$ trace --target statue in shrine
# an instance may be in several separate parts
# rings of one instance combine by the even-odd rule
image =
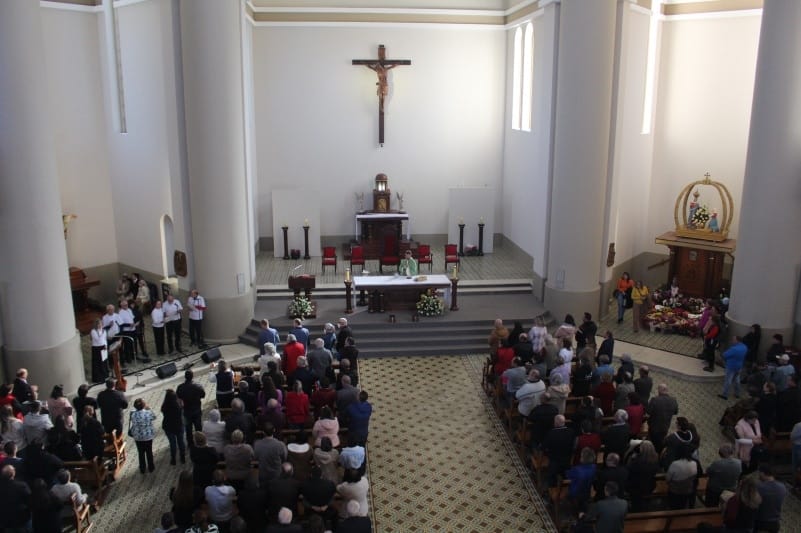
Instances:
[[[364,194],[363,192],[361,193],[355,193],[356,201],[357,201],[358,211],[360,213],[364,211]]]
[[[404,197],[404,193],[396,192],[396,197],[398,201],[398,208],[399,212],[404,210],[403,203]]]
[[[678,195],[674,209],[675,233],[678,237],[718,242],[722,242],[728,240],[728,231],[731,226],[734,204],[731,194],[723,183],[712,180],[710,174],[706,173],[703,178],[687,184]],[[709,203],[700,201],[702,190],[705,201],[708,195],[712,195],[712,203],[716,208],[711,208]]]
[[[695,228],[693,220],[699,207],[698,200],[700,194],[697,190],[693,192],[693,200],[690,204],[688,216],[687,221],[687,228]]]
[[[717,210],[713,210],[708,224],[709,229],[713,232],[716,233],[720,232],[720,229],[718,221],[718,215]]]

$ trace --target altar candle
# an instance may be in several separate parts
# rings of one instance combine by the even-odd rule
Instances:
[[[309,226],[309,221],[308,219],[304,219],[304,226]]]
[[[479,223],[482,224],[484,223],[484,218],[482,217],[480,217]]]
[[[459,221],[457,222],[461,225],[462,224],[464,224],[464,219],[461,217],[459,217]]]
[[[351,281],[351,271],[348,267],[345,272],[345,281]]]

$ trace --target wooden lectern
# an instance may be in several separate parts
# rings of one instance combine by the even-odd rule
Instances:
[[[312,291],[316,286],[316,279],[314,275],[304,274],[305,275],[293,276],[289,276],[288,281],[289,289],[293,291],[295,298],[299,297],[302,289],[305,293],[305,297],[311,300]]]

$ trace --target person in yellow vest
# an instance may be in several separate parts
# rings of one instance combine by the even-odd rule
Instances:
[[[649,296],[649,289],[640,281],[636,281],[636,282],[631,295],[633,303],[633,328],[634,332],[638,332],[640,324],[641,318],[648,310]]]
[[[404,257],[400,262],[399,267],[399,274],[407,276],[416,276],[418,273],[418,262],[412,256],[411,250],[406,250]]]

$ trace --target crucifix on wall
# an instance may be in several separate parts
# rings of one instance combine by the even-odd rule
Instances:
[[[379,143],[382,147],[384,143],[384,115],[385,99],[389,91],[389,87],[387,77],[387,72],[399,65],[411,65],[411,60],[390,60],[386,59],[386,51],[385,47],[382,43],[378,48],[378,59],[356,59],[352,60],[352,65],[364,65],[376,72],[378,79],[376,83],[377,87],[377,94],[379,98]]]

